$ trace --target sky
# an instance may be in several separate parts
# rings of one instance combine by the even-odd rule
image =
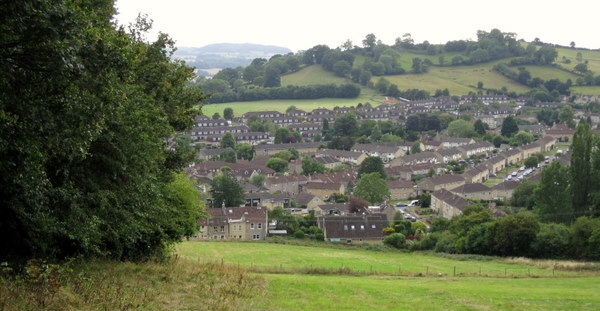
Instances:
[[[406,33],[410,33],[416,44],[426,40],[433,44],[442,44],[451,40],[476,39],[477,30],[489,31],[496,28],[504,32],[516,33],[518,39],[533,41],[536,37],[545,42],[568,46],[573,40],[578,47],[600,49],[599,23],[596,22],[600,4],[594,0],[574,0],[557,2],[546,0],[417,0],[413,1],[387,0],[354,1],[348,0],[302,0],[298,1],[272,0],[117,0],[117,23],[126,25],[134,21],[139,12],[147,15],[153,22],[153,29],[148,36],[149,41],[155,38],[158,31],[166,33],[175,40],[177,46],[198,47],[216,43],[253,43],[286,47],[295,52],[321,44],[334,48],[349,40],[360,47],[366,35],[372,33],[385,44],[392,45],[396,39]]]

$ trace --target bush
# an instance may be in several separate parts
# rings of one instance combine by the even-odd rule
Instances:
[[[406,246],[406,242],[405,237],[403,234],[399,233],[394,233],[390,235],[386,237],[385,236],[383,243],[386,245],[397,248],[405,248]]]
[[[571,234],[569,228],[562,224],[548,223],[550,224],[542,224],[540,230],[531,245],[532,256],[544,258],[564,258],[568,257],[571,250],[569,239]]]
[[[436,244],[434,249],[436,252],[447,253],[455,253],[457,252],[456,248],[456,244],[457,236],[454,234],[445,234],[440,237]]]
[[[297,230],[293,233],[294,238],[295,237],[296,238],[301,239],[305,237],[305,234],[303,230],[299,229]]]

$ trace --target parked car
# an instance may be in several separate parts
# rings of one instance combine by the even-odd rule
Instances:
[[[394,206],[399,207],[405,207],[409,205],[405,203],[404,203],[398,203]]]
[[[413,200],[407,205],[410,206],[417,206],[419,204],[419,200]]]

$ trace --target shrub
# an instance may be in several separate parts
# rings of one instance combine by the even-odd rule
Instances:
[[[449,253],[455,253],[457,252],[456,248],[456,244],[457,236],[454,234],[445,234],[440,237],[436,244],[434,249],[436,252]]]
[[[385,236],[383,243],[386,245],[397,248],[405,248],[406,246],[406,240],[404,235],[400,233],[394,233],[390,235],[386,237]]]
[[[301,239],[305,237],[305,234],[303,230],[299,229],[297,230],[293,233],[294,238],[295,237],[296,238]]]

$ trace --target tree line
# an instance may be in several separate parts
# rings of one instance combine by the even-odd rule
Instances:
[[[193,78],[193,69],[169,58],[174,49],[174,42],[163,33],[153,43],[144,40],[145,32],[152,26],[143,16],[127,29],[111,21],[115,12],[112,1],[71,1],[25,0],[5,3],[0,24],[4,34],[0,39],[0,112],[0,229],[0,261],[22,261],[32,258],[59,259],[78,256],[105,257],[121,260],[141,260],[166,254],[170,244],[195,233],[197,220],[203,213],[197,189],[182,171],[189,161],[188,155],[166,138],[193,125],[194,107],[207,97],[199,90],[186,87],[185,83]]]

